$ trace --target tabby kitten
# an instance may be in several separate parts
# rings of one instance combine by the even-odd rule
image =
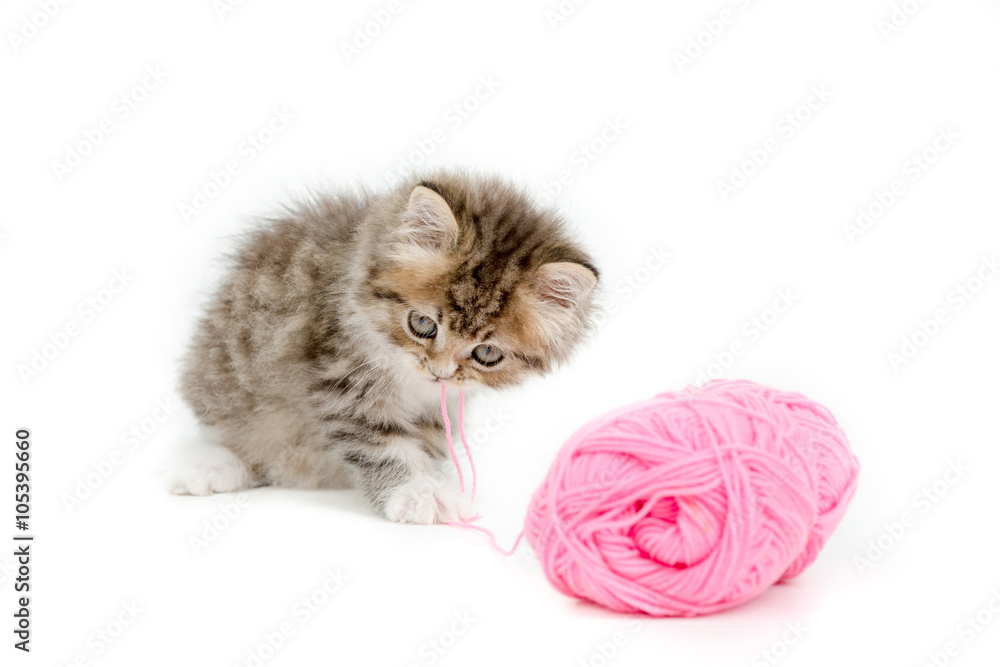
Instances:
[[[442,384],[467,391],[514,386],[566,359],[591,327],[597,272],[589,256],[570,238],[559,216],[535,206],[525,194],[500,179],[448,172],[406,184],[385,195],[343,194],[317,199],[253,232],[236,255],[233,269],[203,316],[183,366],[182,393],[202,423],[214,430],[215,454],[179,471],[171,489],[178,494],[229,492],[260,485],[319,488],[352,484],[360,488],[379,513],[393,521],[425,524],[459,519],[470,512],[461,494],[446,479],[442,463],[449,461],[440,408]]]

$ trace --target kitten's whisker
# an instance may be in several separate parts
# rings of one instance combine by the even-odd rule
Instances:
[[[385,387],[376,395],[371,399],[373,403],[379,411],[379,417],[385,420],[387,411],[390,403],[382,401],[383,397],[390,395],[399,386],[400,380],[398,376],[394,374],[386,374],[387,381]]]
[[[380,358],[374,358],[359,364],[359,365],[344,373],[338,374],[338,378],[342,379],[346,378],[359,369],[370,364],[375,363],[382,363],[384,360]]]
[[[370,399],[375,404],[394,389],[398,383],[398,379],[394,374],[388,373],[378,380],[380,381],[378,382],[385,381],[385,386],[379,389],[378,393],[374,394]],[[384,402],[382,406],[384,412],[385,407]],[[379,386],[377,382],[375,386]]]

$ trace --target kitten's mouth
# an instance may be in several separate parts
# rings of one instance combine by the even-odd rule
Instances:
[[[420,369],[419,374],[426,378],[431,382],[437,384],[445,382],[445,380],[424,369]]]

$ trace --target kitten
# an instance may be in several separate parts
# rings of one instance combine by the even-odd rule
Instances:
[[[202,423],[212,428],[224,450],[181,473],[172,490],[177,494],[202,494],[233,491],[259,485],[319,488],[351,483],[361,489],[377,511],[392,521],[426,524],[460,519],[470,510],[458,490],[445,482],[442,463],[449,462],[440,405],[442,383],[465,390],[511,387],[564,361],[585,337],[592,323],[597,272],[590,257],[571,239],[558,215],[536,207],[525,194],[500,179],[447,172],[405,185],[385,195],[349,194],[320,198],[252,233],[235,257],[235,265],[201,321],[182,371],[182,394]]]

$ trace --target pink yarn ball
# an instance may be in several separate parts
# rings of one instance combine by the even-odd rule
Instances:
[[[716,381],[621,408],[582,427],[566,442],[530,503],[525,530],[548,578],[559,591],[621,612],[640,612],[656,616],[692,616],[720,611],[748,601],[777,581],[794,577],[810,564],[842,518],[857,486],[858,464],[839,425],[828,410],[798,393],[783,392],[747,381]]]

